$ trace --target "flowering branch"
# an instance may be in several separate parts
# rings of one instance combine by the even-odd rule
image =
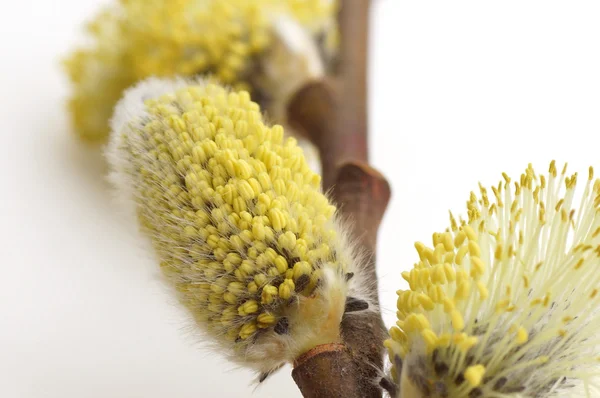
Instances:
[[[339,17],[341,36],[340,70],[334,80],[324,80],[311,82],[299,90],[289,104],[289,122],[314,143],[320,152],[322,164],[323,189],[331,191],[344,216],[353,222],[352,234],[358,241],[361,249],[371,257],[363,270],[372,289],[371,300],[378,304],[375,256],[377,231],[390,197],[390,188],[384,177],[368,165],[367,70],[369,0],[344,0]],[[337,346],[330,349],[321,349],[313,355],[307,355],[297,361],[292,375],[305,397],[381,397],[381,391],[374,381],[383,365],[382,342],[386,334],[380,312],[376,311],[360,317],[346,317],[342,322],[342,334],[346,349],[340,350]]]

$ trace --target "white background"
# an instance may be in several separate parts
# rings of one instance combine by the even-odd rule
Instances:
[[[219,353],[208,353],[185,329],[180,310],[172,304],[155,277],[154,266],[144,255],[116,213],[103,180],[103,166],[97,149],[85,147],[73,139],[63,105],[69,90],[58,62],[81,38],[81,23],[95,13],[103,0],[2,1],[0,27],[0,396],[5,398],[70,397],[300,397],[286,369],[252,394],[249,374],[219,360]],[[461,212],[468,195],[480,182],[495,184],[504,170],[516,176],[530,162],[544,170],[551,159],[568,162],[584,173],[589,165],[600,166],[600,4],[596,1],[419,1],[379,0],[373,11],[371,74],[371,151],[373,162],[390,180],[395,193],[380,233],[379,264],[382,300],[388,325],[394,321],[395,290],[402,287],[400,272],[415,262],[414,240],[429,240],[432,232],[446,228],[448,208]]]

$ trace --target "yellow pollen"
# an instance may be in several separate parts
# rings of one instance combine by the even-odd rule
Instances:
[[[516,338],[517,343],[519,344],[523,344],[527,342],[529,337],[527,330],[523,327],[519,327],[517,331]]]
[[[463,228],[463,230],[466,234],[469,240],[472,241],[477,241],[477,235],[473,228],[467,225],[466,224]]]
[[[465,326],[464,321],[462,315],[459,311],[455,310],[454,309],[451,313],[452,326],[455,331],[461,331],[463,330]]]
[[[480,386],[484,376],[486,370],[485,366],[481,365],[474,365],[476,366],[471,366],[466,369],[464,375],[465,379],[471,387],[476,387]]]

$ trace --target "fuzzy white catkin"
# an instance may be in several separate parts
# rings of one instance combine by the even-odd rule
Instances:
[[[118,104],[112,122],[113,134],[106,154],[112,170],[111,178],[117,190],[137,215],[142,229],[152,243],[164,275],[199,328],[216,348],[230,359],[266,375],[317,345],[341,342],[339,326],[349,296],[367,302],[362,291],[370,287],[360,278],[360,258],[349,243],[335,208],[321,192],[319,176],[310,169],[295,139],[283,137],[283,128],[264,124],[259,108],[245,92],[234,92],[202,80],[170,80],[150,79],[129,90]]]

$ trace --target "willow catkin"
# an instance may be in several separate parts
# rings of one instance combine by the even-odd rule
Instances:
[[[478,197],[473,192],[467,204],[468,220],[457,222],[451,214],[451,226],[446,232],[434,234],[431,247],[421,243],[415,244],[420,259],[413,269],[402,274],[410,289],[398,291],[398,322],[390,330],[390,339],[385,342],[392,364],[390,378],[381,382],[392,394],[402,398],[425,397],[537,397],[600,397],[600,304],[600,180],[594,180],[591,167],[579,206],[573,203],[578,174],[567,176],[566,167],[559,174],[553,161],[547,175],[537,174],[530,165],[512,187],[508,176],[491,190],[493,197],[483,186]]]
[[[269,111],[280,123],[281,109],[289,94],[290,82],[318,77],[320,72],[329,62],[336,47],[337,32],[335,18],[338,0],[118,0],[105,9],[88,25],[90,44],[73,52],[65,62],[67,73],[71,81],[73,92],[69,102],[69,108],[76,133],[84,139],[102,141],[108,139],[109,121],[113,108],[125,89],[135,83],[152,76],[166,77],[211,75],[221,83],[258,92],[266,103],[273,105]]]
[[[347,297],[362,297],[356,290],[363,283],[352,277],[358,260],[348,244],[336,218],[336,209],[321,192],[319,176],[310,170],[294,138],[285,139],[282,127],[264,124],[258,104],[251,101],[248,92],[232,92],[222,87],[199,80],[189,81],[149,80],[130,90],[118,106],[113,121],[113,133],[107,155],[113,171],[113,180],[121,192],[132,199],[143,230],[153,243],[162,271],[198,325],[223,353],[235,361],[267,374],[317,345],[340,342],[339,324],[344,313]]]

